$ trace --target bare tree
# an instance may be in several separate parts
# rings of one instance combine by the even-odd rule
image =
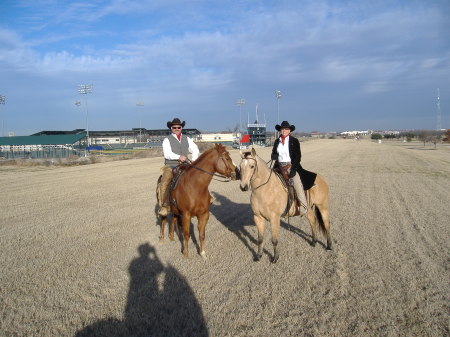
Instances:
[[[429,141],[430,141],[430,132],[426,130],[422,130],[422,132],[421,130],[418,136],[418,139],[422,141],[424,146],[426,146],[426,142]]]
[[[450,129],[447,129],[444,135],[443,140],[445,142],[446,142],[450,143]]]

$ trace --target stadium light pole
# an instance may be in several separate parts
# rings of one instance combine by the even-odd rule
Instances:
[[[87,144],[89,147],[89,130],[88,113],[87,94],[92,92],[93,85],[91,84],[80,84],[78,87],[78,93],[81,94],[85,95],[85,99],[86,119],[86,124],[87,140]]]
[[[0,104],[4,106],[6,102],[6,96],[2,95],[0,95]],[[2,137],[4,137],[4,127],[3,112],[2,115]]]
[[[142,132],[141,121],[141,116],[139,113],[140,125],[139,123],[140,130],[139,135],[140,133],[139,139],[141,143],[142,141],[142,134],[141,130]],[[144,102],[138,102],[137,101],[136,106],[141,107],[145,106],[144,105]]]
[[[279,124],[279,101],[282,95],[281,96],[281,91],[279,90],[275,90],[275,96],[277,100],[277,124]]]
[[[242,105],[245,105],[245,99],[243,98],[239,99],[238,99],[235,104],[238,105],[239,105],[240,115],[239,132],[241,132],[242,124]]]
[[[278,126],[280,124],[279,119],[279,101],[282,95],[281,96],[281,91],[279,90],[275,90],[275,96],[277,100],[277,122]],[[279,135],[279,132],[277,132],[277,139]]]

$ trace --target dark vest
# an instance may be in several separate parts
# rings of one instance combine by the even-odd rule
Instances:
[[[186,136],[182,134],[181,137],[181,142],[179,142],[172,134],[168,137],[167,137],[170,143],[171,148],[172,152],[181,156],[185,156],[187,157],[189,153],[189,145],[188,141],[187,136]],[[168,165],[178,165],[178,161],[176,160],[169,160],[165,159],[165,164]]]

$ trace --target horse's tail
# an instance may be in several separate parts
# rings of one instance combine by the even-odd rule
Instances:
[[[319,228],[320,230],[323,234],[327,234],[327,229],[326,229],[324,221],[321,213],[318,207],[316,206],[314,206],[315,215],[318,223],[319,224]]]

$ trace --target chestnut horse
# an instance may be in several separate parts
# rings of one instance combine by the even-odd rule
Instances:
[[[240,187],[242,191],[247,191],[250,185],[252,190],[251,199],[251,205],[254,215],[254,220],[258,230],[258,253],[254,260],[258,261],[262,257],[263,241],[266,220],[271,223],[272,241],[274,252],[272,262],[277,262],[279,255],[277,248],[280,225],[280,218],[286,209],[288,200],[288,193],[280,179],[256,153],[255,148],[250,152],[241,152],[240,174],[241,178]],[[311,226],[312,236],[311,246],[315,246],[317,241],[316,232],[318,223],[320,229],[325,235],[327,239],[327,249],[331,250],[332,244],[330,233],[330,228],[328,206],[328,185],[322,176],[317,173],[313,187],[306,191],[308,204],[307,217]],[[288,216],[293,216],[295,213],[295,204],[292,205],[288,212]]]
[[[169,197],[171,209],[173,216],[169,230],[169,238],[174,241],[174,228],[176,220],[181,220],[184,238],[183,253],[186,258],[188,257],[188,242],[190,238],[190,226],[192,217],[197,217],[200,246],[199,252],[202,257],[206,258],[205,247],[205,231],[206,225],[209,219],[209,207],[211,203],[208,187],[213,177],[218,176],[222,178],[230,178],[236,181],[236,168],[226,148],[220,144],[215,144],[215,147],[207,150],[195,161],[186,168],[182,172],[173,188],[169,188]],[[161,223],[160,240],[164,241],[164,228],[167,221],[167,217],[161,217]],[[161,199],[159,178],[157,188],[157,195],[158,201]]]

